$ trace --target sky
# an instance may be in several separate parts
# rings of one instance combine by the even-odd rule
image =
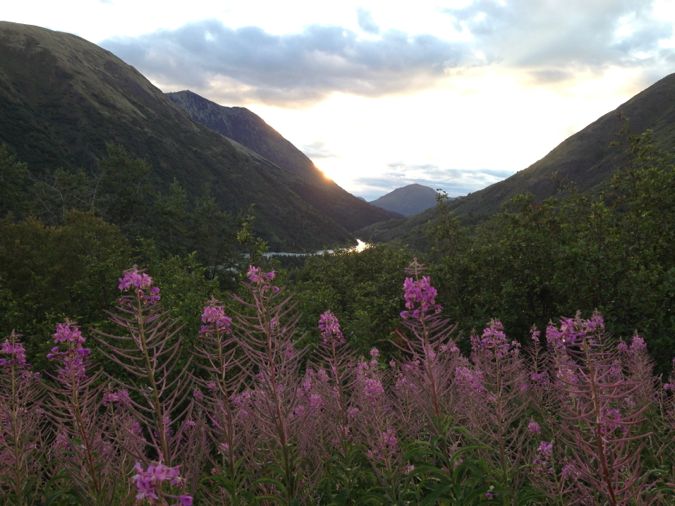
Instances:
[[[445,190],[451,196],[463,195],[499,181],[541,159],[560,142],[658,80],[675,71],[675,0],[417,0],[410,2],[387,0],[194,0],[180,2],[167,0],[20,0],[1,4],[0,19],[37,25],[78,35],[107,49],[138,69],[164,92],[189,89],[221,105],[248,107],[304,152],[329,177],[351,193],[371,200],[405,184],[418,183]]]

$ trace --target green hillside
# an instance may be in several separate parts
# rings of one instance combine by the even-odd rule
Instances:
[[[649,130],[651,140],[657,149],[666,153],[673,153],[675,146],[675,74],[670,74],[618,107],[562,142],[543,158],[525,169],[502,181],[448,203],[449,209],[453,211],[464,221],[470,223],[479,222],[499,211],[502,205],[518,194],[530,193],[538,203],[549,197],[568,194],[572,192],[583,193],[595,192],[618,171],[629,166],[633,158],[631,139]],[[421,235],[421,227],[433,219],[435,210],[431,209],[423,213],[405,220],[394,220],[373,225],[359,232],[361,236],[380,241],[399,239],[409,243],[418,242]]]
[[[150,164],[153,187],[164,192],[175,179],[186,191],[189,199],[212,194],[221,210],[236,213],[255,205],[257,232],[274,247],[294,249],[309,249],[351,240],[351,232],[323,209],[317,209],[306,196],[295,190],[306,183],[302,177],[281,169],[263,157],[194,122],[136,70],[107,51],[76,36],[32,26],[0,22],[0,143],[4,144],[39,177],[50,174],[60,166],[70,170],[82,168],[89,174],[95,174],[110,142],[122,146],[133,156],[144,159]],[[373,213],[358,220],[359,227],[382,219],[382,215]]]
[[[224,107],[189,91],[166,94],[171,100],[185,110],[194,121],[236,141],[251,150],[259,154],[279,167],[297,176],[290,184],[291,188],[307,202],[321,212],[329,216],[346,229],[352,231],[372,223],[393,218],[396,214],[368,204],[350,194],[333,182],[326,179],[309,158],[257,115],[244,107]]]

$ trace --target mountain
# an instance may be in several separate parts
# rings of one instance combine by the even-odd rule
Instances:
[[[670,74],[638,94],[614,110],[608,113],[564,141],[544,157],[527,168],[502,181],[457,200],[451,207],[460,215],[486,216],[499,210],[502,204],[517,194],[528,191],[539,201],[571,188],[581,192],[590,191],[609,179],[614,172],[626,166],[631,160],[629,137],[651,130],[655,146],[666,152],[672,152],[675,142],[675,74]]]
[[[192,120],[228,138],[232,139],[297,177],[293,181],[291,188],[308,203],[334,220],[348,230],[353,231],[372,223],[396,217],[396,215],[368,204],[350,194],[333,182],[326,179],[309,158],[261,118],[246,108],[222,106],[206,99],[193,92],[187,90],[178,92],[165,94],[169,99],[186,111]]]
[[[670,74],[562,142],[543,158],[525,169],[504,180],[478,191],[451,201],[447,206],[466,222],[478,222],[497,212],[503,204],[517,194],[529,192],[539,201],[555,195],[563,195],[573,189],[579,192],[594,192],[609,180],[614,173],[629,166],[633,158],[630,138],[649,131],[655,147],[671,156],[675,156],[675,74]],[[422,213],[404,220],[399,219],[372,225],[357,233],[367,240],[382,241],[397,239],[412,242],[420,235],[421,227],[433,219],[434,210],[430,209]]]
[[[432,188],[417,184],[412,184],[394,190],[375,200],[370,202],[373,205],[399,214],[405,216],[411,216],[417,214],[435,206],[438,193]]]
[[[348,194],[340,194],[332,183],[314,179],[310,186],[306,176],[282,169],[263,156],[195,122],[136,70],[109,52],[79,37],[38,27],[0,21],[0,144],[5,144],[40,177],[51,173],[58,167],[69,169],[82,168],[94,174],[109,142],[122,145],[130,154],[150,162],[155,187],[166,189],[175,180],[184,188],[191,200],[207,193],[212,195],[221,209],[236,213],[255,205],[257,231],[274,247],[294,250],[315,248],[351,240],[353,228],[382,219],[383,211],[364,204]],[[331,209],[347,206],[354,201],[350,223],[340,212],[334,217],[330,215]],[[318,208],[311,203],[322,199],[331,201]]]

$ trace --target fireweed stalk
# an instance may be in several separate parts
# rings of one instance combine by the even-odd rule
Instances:
[[[62,451],[63,461],[59,465],[67,464],[69,476],[90,504],[107,504],[111,499],[111,484],[107,482],[105,474],[105,451],[100,429],[98,413],[101,399],[100,372],[88,375],[87,366],[90,349],[84,346],[85,340],[79,328],[71,322],[67,321],[57,325],[53,338],[55,346],[51,350],[47,357],[58,364],[56,374],[52,376],[53,384],[50,388],[51,406],[50,414],[57,428],[57,449]]]
[[[396,389],[400,396],[412,403],[411,408],[418,413],[423,413],[426,422],[420,420],[421,424],[420,428],[434,435],[445,435],[445,421],[451,413],[452,399],[452,375],[460,351],[450,337],[455,327],[441,316],[441,305],[436,303],[437,292],[428,276],[421,276],[424,268],[415,258],[405,271],[411,276],[406,278],[403,285],[403,294],[406,309],[401,312],[402,323],[407,332],[397,331],[398,340],[396,343],[406,358],[406,362],[402,363],[397,376]]]
[[[348,456],[352,441],[352,430],[348,414],[350,401],[349,392],[353,389],[355,356],[349,349],[337,318],[331,311],[325,311],[319,318],[318,327],[320,334],[320,340],[315,355],[311,358],[297,393],[298,402],[294,414],[303,428],[298,435],[298,448],[304,464],[304,473],[307,481],[312,485],[318,482],[327,472],[328,465],[343,465]]]
[[[42,480],[42,460],[39,455],[44,451],[42,438],[43,428],[40,421],[43,413],[41,403],[44,392],[40,380],[39,374],[32,371],[26,359],[25,349],[17,333],[13,332],[0,346],[0,494],[13,504],[23,506],[37,503],[39,495],[35,493],[40,487]]]
[[[120,381],[121,386],[131,394],[131,405],[158,460],[169,466],[181,450],[173,444],[174,434],[172,423],[179,424],[189,407],[188,398],[193,386],[187,373],[190,365],[190,359],[181,366],[178,360],[182,342],[176,337],[181,327],[162,310],[160,302],[160,291],[150,276],[134,267],[124,272],[117,285],[122,294],[114,311],[109,313],[110,321],[120,329],[120,334],[98,333],[97,340],[101,347],[101,352],[111,361],[125,371],[129,379]]]
[[[218,449],[211,460],[214,469],[220,468],[224,472],[223,477],[230,486],[226,487],[219,486],[216,494],[209,490],[205,492],[211,496],[213,501],[237,503],[238,486],[240,482],[237,463],[241,440],[237,437],[239,429],[232,399],[241,390],[245,380],[245,357],[240,353],[232,331],[232,319],[225,314],[223,306],[216,299],[211,299],[203,309],[198,344],[194,350],[201,375],[195,380],[199,388],[194,391],[193,395],[198,405],[202,407],[208,417],[210,424],[208,433],[211,444]]]
[[[289,504],[297,500],[301,494],[301,484],[297,454],[297,444],[298,418],[293,416],[297,403],[296,393],[299,381],[302,351],[296,349],[293,342],[299,316],[291,299],[283,294],[273,283],[275,271],[265,272],[254,266],[249,266],[244,287],[248,293],[248,298],[234,297],[243,309],[236,317],[237,341],[249,363],[248,382],[252,387],[252,402],[247,406],[253,410],[255,429],[259,437],[256,448],[249,448],[249,459],[256,460],[269,470],[279,469],[280,479],[277,484],[264,487],[268,493],[279,495]]]
[[[395,343],[402,353],[402,362],[390,362],[395,379],[393,391],[395,411],[401,435],[410,441],[417,441],[418,453],[423,451],[425,460],[443,471],[446,480],[454,481],[453,472],[459,461],[457,450],[462,444],[462,435],[455,422],[457,416],[454,383],[454,372],[457,367],[466,363],[451,337],[455,327],[442,317],[440,304],[436,303],[437,292],[428,276],[423,276],[424,266],[415,259],[406,269],[407,276],[402,287],[405,310],[401,312],[403,330],[397,329]]]
[[[478,454],[493,468],[498,479],[496,491],[505,503],[516,495],[527,475],[522,471],[529,442],[528,419],[525,415],[529,406],[528,383],[526,364],[520,353],[520,343],[509,340],[500,321],[492,320],[482,333],[471,337],[471,354],[472,368],[458,367],[455,372],[455,380],[461,397],[465,420],[471,433],[477,437],[477,442],[483,445]]]
[[[561,457],[560,481],[573,478],[573,486],[564,490],[566,502],[580,502],[588,498],[613,505],[628,504],[635,500],[642,501],[647,487],[642,474],[641,458],[647,433],[643,432],[645,412],[650,404],[634,397],[644,393],[652,381],[641,374],[624,370],[617,349],[606,338],[603,319],[598,313],[585,321],[579,317],[563,319],[559,327],[548,325],[547,340],[553,351],[556,383],[559,400],[560,425],[557,430],[567,453]],[[640,338],[633,341],[633,354],[642,351],[644,343]]]
[[[315,372],[316,379],[315,384],[328,386],[320,391],[315,392],[327,405],[324,414],[332,419],[332,423],[326,420],[323,427],[334,429],[328,437],[331,450],[336,450],[345,456],[350,435],[349,418],[348,414],[349,402],[348,391],[353,389],[355,380],[354,369],[356,362],[355,355],[349,348],[337,317],[330,311],[325,311],[320,317],[318,325],[321,339],[318,356],[319,362]],[[316,399],[309,398],[309,404],[316,403]]]

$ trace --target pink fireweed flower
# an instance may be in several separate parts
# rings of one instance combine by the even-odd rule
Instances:
[[[552,442],[542,441],[539,446],[538,449],[538,453],[543,456],[549,458],[552,456],[553,444]]]
[[[146,273],[140,272],[135,266],[134,268],[124,271],[123,276],[119,279],[118,288],[120,291],[125,292],[132,288],[144,290],[151,288],[153,281],[151,277]]]
[[[363,390],[366,397],[371,401],[379,399],[384,393],[384,389],[382,384],[380,380],[375,378],[366,378],[364,382]]]
[[[318,325],[321,335],[323,345],[329,348],[333,346],[338,347],[345,343],[345,339],[340,327],[337,317],[329,310],[327,310],[320,316]]]
[[[261,268],[251,265],[250,265],[247,273],[247,277],[250,283],[256,285],[261,292],[265,292],[269,290],[274,294],[280,293],[280,287],[272,285],[272,281],[276,278],[276,271],[263,272]]]
[[[533,434],[538,434],[541,432],[541,428],[539,424],[534,420],[531,419],[528,424],[528,431]]]
[[[398,442],[394,428],[388,428],[379,434],[379,436],[374,441],[370,450],[368,450],[367,455],[370,459],[383,462],[394,456],[398,450]]]
[[[261,268],[251,265],[250,265],[247,273],[247,277],[250,282],[257,284],[265,283],[266,282],[270,282],[274,280],[276,276],[276,272],[273,270],[269,272],[263,272]]]
[[[506,336],[502,322],[498,320],[491,320],[480,337],[473,335],[471,338],[472,350],[475,352],[489,350],[493,351],[497,358],[504,358],[510,353],[517,353],[520,347],[519,343],[515,341],[509,342]]]
[[[54,342],[58,344],[63,343],[68,343],[83,344],[85,341],[84,337],[83,337],[79,328],[66,322],[67,323],[60,323],[56,325],[56,330],[53,336]]]
[[[532,463],[533,464],[533,468],[539,475],[550,475],[554,472],[552,460],[553,456],[553,442],[541,441],[537,449],[536,454]]]
[[[410,277],[406,278],[403,285],[405,305],[406,309],[400,313],[401,318],[406,319],[419,319],[430,313],[439,313],[442,307],[434,301],[438,291],[431,285],[430,276],[425,276],[420,279],[416,280]]]
[[[202,325],[200,329],[200,334],[207,334],[213,332],[228,334],[231,334],[232,319],[225,314],[223,306],[217,305],[217,301],[211,300],[208,305],[204,307],[201,317]]]
[[[140,271],[135,267],[124,272],[118,283],[118,289],[122,292],[134,292],[146,305],[153,305],[161,300],[160,290],[158,286],[153,286],[153,279],[146,273]]]
[[[10,342],[9,340],[5,340],[0,347],[0,354],[6,355],[0,359],[0,367],[5,366],[10,366],[15,365],[23,368],[27,363],[25,349],[22,343],[18,342]]]
[[[554,348],[560,348],[566,346],[579,344],[584,338],[588,338],[595,334],[604,330],[604,322],[603,318],[600,314],[596,313],[590,319],[584,320],[578,315],[574,318],[561,318],[559,328],[551,323],[547,326],[546,335],[547,343]]]
[[[193,500],[192,496],[188,495],[182,495],[178,497],[179,503],[175,506],[192,506],[193,504]]]
[[[156,464],[150,464],[145,471],[139,462],[134,467],[136,474],[131,477],[137,490],[136,500],[142,500],[147,499],[152,501],[159,499],[158,489],[164,481],[176,486],[180,486],[183,480],[180,476],[179,467],[170,467],[160,463]]]
[[[78,327],[67,322],[56,325],[56,331],[53,335],[54,342],[64,347],[54,346],[46,357],[50,360],[61,361],[61,366],[58,370],[58,380],[64,384],[69,384],[74,381],[80,381],[84,379],[86,375],[86,359],[91,353],[90,349],[83,347],[85,340]]]
[[[646,351],[647,346],[645,340],[640,335],[635,334],[631,342],[630,349],[630,353],[635,354],[641,352]]]
[[[106,405],[115,404],[119,404],[123,406],[129,406],[131,403],[131,401],[128,390],[123,389],[118,391],[110,391],[105,393],[103,397],[103,404]]]

